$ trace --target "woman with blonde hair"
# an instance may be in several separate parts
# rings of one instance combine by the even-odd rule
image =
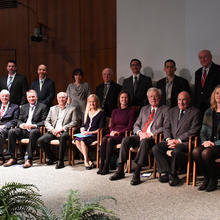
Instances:
[[[101,108],[100,107],[99,99],[98,98],[95,94],[90,94],[87,99],[87,103],[84,117],[84,121],[83,125],[80,130],[81,132],[81,137],[75,137],[75,143],[77,147],[83,155],[84,156],[84,160],[85,168],[87,169],[91,169],[95,167],[93,163],[89,158],[88,153],[88,147],[91,143],[97,139],[97,137],[98,129],[103,128],[105,124],[105,115]]]
[[[192,155],[197,164],[199,169],[200,169],[204,176],[204,180],[202,184],[199,188],[199,190],[205,190],[209,192],[217,189],[217,171],[215,159],[220,158],[220,85],[218,85],[212,93],[211,98],[210,104],[211,104],[210,108],[206,110],[203,120],[202,128],[200,134],[201,142],[201,146],[194,149]]]

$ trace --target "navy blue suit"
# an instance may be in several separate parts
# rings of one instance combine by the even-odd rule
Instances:
[[[0,157],[2,156],[3,150],[4,142],[8,135],[8,130],[12,127],[16,126],[18,117],[19,117],[19,106],[14,104],[12,104],[10,103],[7,110],[3,116],[0,120],[0,125],[4,125],[7,127],[5,128],[0,129]],[[1,109],[1,105],[0,103],[0,107]]]
[[[38,102],[42,103],[48,106],[49,107],[53,106],[52,105],[53,100],[55,96],[55,86],[54,81],[50,80],[51,79],[46,78],[42,86],[41,92],[40,90],[39,79],[36,80],[32,82],[31,87],[31,89],[35,90],[37,93],[38,98]]]
[[[26,77],[17,73],[16,74],[12,83],[10,90],[9,89],[10,95],[10,103],[13,103],[19,105],[25,104],[27,102],[26,99],[26,92],[28,89],[28,85]],[[3,89],[7,89],[8,91],[7,83],[8,75],[7,75],[0,77],[0,91]]]

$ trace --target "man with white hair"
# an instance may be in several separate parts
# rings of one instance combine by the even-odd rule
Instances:
[[[33,152],[37,146],[37,140],[40,135],[40,126],[42,126],[43,125],[47,115],[47,106],[41,103],[37,102],[37,94],[35,90],[30,90],[26,92],[28,103],[21,106],[20,111],[20,112],[17,124],[17,128],[10,129],[8,135],[8,151],[11,157],[4,165],[6,167],[16,164],[15,151],[16,144],[16,140],[19,140],[23,138],[29,138],[29,143],[27,148],[28,158],[25,162],[23,167],[28,168],[32,166],[33,154]]]
[[[51,165],[55,162],[56,158],[54,154],[52,152],[49,144],[51,140],[55,139],[59,139],[60,144],[59,149],[59,153],[58,164],[57,162],[55,169],[59,169],[64,167],[64,159],[67,142],[68,138],[69,138],[68,129],[79,125],[78,120],[77,112],[75,107],[67,105],[67,94],[64,92],[59,92],[57,95],[57,99],[58,105],[52,106],[45,121],[45,126],[47,130],[47,133],[38,139],[38,144],[42,147],[46,154],[49,160],[46,165]]]
[[[8,137],[8,130],[12,127],[16,126],[18,117],[19,115],[19,106],[15,104],[13,104],[9,102],[10,98],[10,94],[8,90],[4,89],[0,91],[0,102],[1,100],[0,107],[0,166],[3,165],[4,161],[3,152],[5,139]]]

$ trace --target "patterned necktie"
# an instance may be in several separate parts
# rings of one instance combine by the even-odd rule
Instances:
[[[146,132],[153,119],[155,113],[155,109],[153,107],[153,111],[152,109],[151,113],[148,118],[145,124],[144,125],[143,130],[142,128],[142,132]]]
[[[9,81],[7,86],[9,91],[10,91],[11,85],[12,85],[12,81],[13,77],[11,76],[9,76]]]
[[[0,117],[2,118],[4,114],[6,106],[2,106],[2,108],[0,112]]]
[[[205,68],[202,76],[201,83],[202,89],[204,86],[207,75],[207,72]]]

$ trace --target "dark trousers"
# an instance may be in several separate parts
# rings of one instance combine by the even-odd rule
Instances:
[[[192,155],[193,159],[196,161],[198,168],[206,178],[216,178],[218,174],[215,160],[218,158],[220,158],[220,146],[206,147],[208,148],[202,147],[204,146],[199,146],[193,150]]]
[[[171,161],[168,161],[171,159],[166,154],[167,151],[172,149],[168,148],[168,146],[166,142],[161,142],[153,147],[153,153],[156,159],[157,164],[157,168],[160,174],[161,173],[169,173],[175,176],[178,169],[178,168],[182,167],[186,162],[186,154],[188,151],[188,145],[186,144],[178,144],[173,150],[172,155]]]
[[[33,159],[33,152],[36,148],[37,144],[37,140],[40,136],[40,131],[38,128],[32,129],[31,128],[30,132],[25,129],[17,128],[13,128],[15,129],[10,129],[8,133],[8,151],[12,158],[15,158],[15,154],[16,140],[20,140],[23,138],[29,138],[29,143],[27,147],[28,159],[31,160]]]
[[[54,139],[58,139],[59,140],[60,143],[59,148],[59,160],[62,161],[64,160],[65,150],[66,150],[67,140],[69,139],[69,135],[68,132],[63,132],[60,136],[59,138],[58,138],[54,135],[52,133],[48,133],[47,131],[47,133],[38,139],[38,144],[42,147],[46,154],[49,159],[54,160],[56,159],[55,155],[53,153],[50,148],[50,144],[49,146],[50,141]]]
[[[0,129],[0,157],[2,157],[4,148],[5,139],[6,139],[8,135],[8,131],[7,128],[2,128],[4,129]]]
[[[119,162],[120,164],[124,164],[127,161],[129,150],[131,147],[136,148],[134,147],[139,147],[139,148],[134,160],[137,165],[139,165],[139,167],[142,167],[146,161],[149,150],[154,144],[155,143],[153,138],[145,139],[144,139],[140,141],[140,137],[137,135],[132,135],[134,136],[125,137],[122,141],[122,142],[119,155]]]

